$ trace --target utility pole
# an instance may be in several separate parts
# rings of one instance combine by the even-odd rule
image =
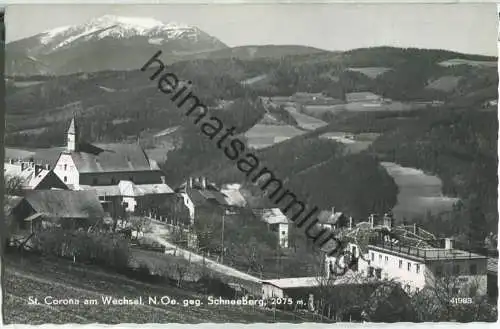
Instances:
[[[222,224],[221,241],[221,264],[223,264],[224,254],[224,230],[225,216],[226,212],[224,208],[222,215]]]

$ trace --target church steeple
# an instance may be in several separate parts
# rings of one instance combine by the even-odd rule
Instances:
[[[69,152],[73,152],[77,151],[77,132],[76,119],[77,118],[73,117],[70,124],[69,128],[67,132],[67,151]]]

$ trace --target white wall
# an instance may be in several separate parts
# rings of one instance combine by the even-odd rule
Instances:
[[[134,211],[136,207],[137,203],[134,197],[123,197],[122,202],[126,202],[127,203],[127,207],[124,209],[128,212],[134,212]]]
[[[368,262],[364,260],[361,256],[368,260],[367,255],[363,255],[361,254],[359,246],[353,243],[348,243],[347,248],[351,253],[353,256],[358,258],[358,272],[359,272],[366,275],[368,270]],[[330,276],[330,272],[329,268],[331,262],[334,266],[337,260],[337,257],[328,257],[328,255],[325,259],[325,274],[328,279]],[[340,266],[344,266],[343,261],[339,259],[340,265]]]
[[[59,158],[53,170],[56,175],[61,179],[61,181],[68,185],[73,185],[78,186],[80,182],[79,181],[79,173],[70,155],[68,154],[62,153]],[[65,179],[66,176],[66,181]]]
[[[374,267],[374,269],[378,268],[382,268],[381,278],[394,279],[400,282],[405,289],[408,284],[412,292],[418,289],[423,289],[426,283],[426,266],[424,263],[415,260],[397,256],[375,250],[370,249],[368,255],[370,262],[370,266]],[[411,266],[408,268],[408,263]],[[374,274],[375,276],[375,269]]]
[[[289,225],[285,223],[283,224],[279,224],[278,227],[278,236],[281,249],[282,248],[288,248],[289,244],[289,233],[288,231]]]
[[[418,261],[370,249],[369,254],[370,266],[382,269],[382,278],[394,279],[402,283],[404,289],[409,284],[410,291],[414,292],[428,286],[433,286],[436,281],[436,272],[439,267],[443,272],[447,271],[448,279],[454,282],[454,287],[458,288],[460,293],[467,295],[469,292],[469,286],[475,283],[478,287],[478,294],[486,294],[487,288],[486,259],[459,259],[446,261],[442,260],[426,261]],[[470,274],[470,264],[476,264],[477,274]],[[456,276],[452,271],[453,265],[459,265],[460,270]],[[410,263],[410,268],[408,271],[408,263]],[[399,266],[401,260],[403,266]],[[417,265],[420,266],[417,273]]]
[[[277,297],[282,298],[284,297],[283,292],[283,290],[273,285],[264,283],[262,285],[262,298],[265,299],[273,297]]]
[[[460,260],[456,260],[445,262],[436,260],[428,263],[429,272],[428,270],[426,281],[430,285],[434,285],[437,281],[439,285],[439,276],[437,276],[438,269],[444,274],[445,278],[448,282],[448,284],[442,282],[441,278],[441,285],[445,284],[455,288],[459,289],[458,294],[463,296],[472,297],[469,290],[470,286],[477,286],[477,295],[483,295],[487,294],[487,259],[462,259]],[[458,265],[458,274],[454,275],[453,268],[454,265]],[[471,273],[471,265],[476,265],[476,274]]]

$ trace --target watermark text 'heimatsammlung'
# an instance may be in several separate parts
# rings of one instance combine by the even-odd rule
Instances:
[[[193,123],[200,127],[201,133],[214,142],[219,149],[223,151],[227,158],[236,162],[236,166],[253,184],[260,184],[260,189],[267,192],[268,198],[283,211],[288,218],[295,223],[298,228],[303,229],[307,237],[313,241],[314,245],[330,256],[338,255],[346,246],[335,236],[334,232],[320,225],[318,219],[314,216],[320,210],[315,206],[307,212],[305,203],[298,200],[296,195],[284,187],[282,181],[276,177],[274,173],[266,167],[262,167],[259,159],[254,153],[247,151],[245,143],[233,135],[237,127],[225,128],[224,123],[218,118],[210,114],[206,105],[201,102],[199,98],[190,91],[191,81],[182,81],[172,72],[168,72],[165,65],[159,58],[163,51],[159,51],[147,61],[140,71],[147,71],[155,62],[158,66],[152,68],[157,70],[150,76],[150,80],[157,80],[159,90],[165,94],[170,96],[170,100],[180,109],[184,108],[186,116],[194,119]]]

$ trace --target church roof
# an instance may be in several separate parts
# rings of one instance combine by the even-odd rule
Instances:
[[[101,144],[91,145],[89,144],[86,150],[83,146],[76,152],[71,152],[71,156],[77,168],[80,173],[118,172],[129,171],[144,171],[159,170],[158,166],[154,163],[150,162],[146,154],[140,145],[134,144]]]
[[[75,119],[74,117],[71,121],[70,126],[67,133],[70,134],[75,134],[76,136],[76,128],[75,123]]]

